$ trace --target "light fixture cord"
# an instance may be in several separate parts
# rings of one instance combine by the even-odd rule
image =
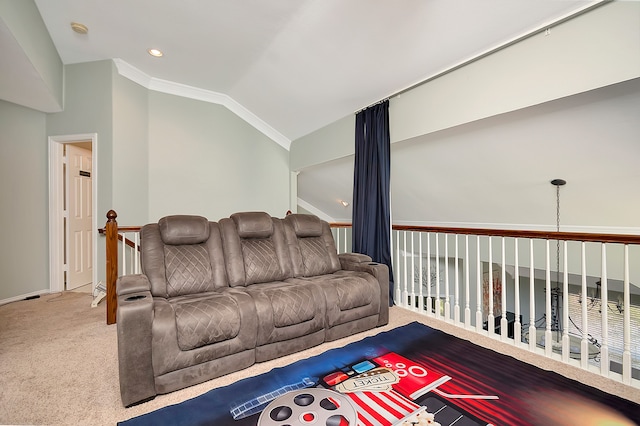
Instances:
[[[559,234],[560,230],[560,187],[558,186],[556,187],[557,197],[556,195],[557,201],[557,211],[556,230]],[[559,265],[560,261],[559,257],[560,253],[560,241],[561,240],[557,239],[557,258],[556,256],[557,262],[557,273],[559,274]],[[559,280],[559,276],[557,277]]]
[[[557,236],[556,243],[556,281],[555,304],[555,309],[552,326],[555,326],[556,330],[560,332],[560,319],[558,314],[559,306],[559,287],[560,257],[560,241]],[[556,187],[556,203],[557,207],[556,216],[556,230],[559,234],[560,230],[560,187],[558,184]]]

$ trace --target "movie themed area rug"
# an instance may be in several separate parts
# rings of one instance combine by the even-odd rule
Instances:
[[[124,426],[165,425],[264,426],[411,426],[434,425],[448,426],[509,425],[635,425],[640,423],[640,405],[486,349],[415,322],[290,365],[210,391],[196,398],[119,423]]]

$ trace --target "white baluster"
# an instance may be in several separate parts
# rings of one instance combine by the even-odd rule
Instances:
[[[402,296],[401,295],[401,285],[399,277],[400,257],[400,232],[398,229],[396,232],[396,261],[394,270],[395,274],[398,278],[395,282],[395,293],[394,297],[396,302],[399,306],[403,306],[401,303]]]
[[[602,258],[601,275],[602,273],[601,282],[601,301],[602,343],[600,349],[600,359],[601,375],[608,376],[610,369],[608,342],[608,290],[607,267],[606,244],[602,243],[601,248]]]
[[[545,274],[545,322],[546,326],[545,337],[545,354],[547,357],[551,357],[553,346],[553,335],[551,327],[552,327],[551,300],[552,295],[551,292],[550,263],[550,255],[549,240],[546,238],[546,250],[545,255],[546,259]]]
[[[476,294],[477,298],[476,319],[476,330],[481,333],[483,329],[482,299],[482,278],[481,265],[480,242],[480,236],[476,236]]]
[[[439,234],[436,233],[435,237],[435,246],[436,252],[435,256],[436,260],[436,281],[435,298],[436,314],[436,318],[440,319],[441,315],[440,308],[440,273],[439,262],[440,258],[439,253]]]
[[[630,294],[629,263],[629,247],[626,243],[624,246],[624,263],[623,306],[623,330],[624,334],[623,363],[622,373],[623,377],[623,383],[630,385],[632,376],[631,349],[631,334],[630,311]]]
[[[529,307],[529,349],[534,352],[537,342],[537,334],[535,312],[535,280],[534,257],[534,240],[529,238],[530,254],[530,268],[529,272],[530,276],[529,293],[530,306]]]
[[[411,240],[411,272],[412,270],[411,279],[410,305],[412,310],[415,310],[417,307],[415,297],[416,299],[415,284],[415,262],[414,239],[414,232],[412,231],[410,232]]]
[[[126,260],[127,250],[126,239],[127,235],[126,232],[121,234],[122,238],[122,275],[127,275],[127,269],[126,264],[127,264]]]
[[[506,316],[507,311],[506,310],[506,291],[507,287],[506,282],[506,268],[505,237],[502,237],[501,242],[501,248],[502,252],[501,265],[502,272],[501,273],[501,319],[500,323],[501,329],[501,338],[504,342],[508,337],[508,320]]]
[[[344,243],[343,253],[348,253],[352,250],[348,249],[348,231],[352,228],[348,228],[346,227],[344,229],[343,227],[344,239],[343,245]]]
[[[493,300],[494,296],[493,279],[493,272],[492,249],[492,238],[493,237],[489,236],[488,241],[489,249],[488,272],[488,286],[489,294],[488,301],[489,303],[487,321],[487,331],[489,335],[495,334],[495,326],[494,305]]]
[[[139,244],[140,234],[141,233],[137,232],[134,235],[134,248],[135,270],[134,274],[139,274],[140,272],[140,257]]]
[[[406,238],[407,232],[403,230],[403,253],[404,253],[403,257],[404,275],[403,273],[404,279],[404,288],[402,296],[402,306],[407,307],[408,302],[407,275],[407,243]]]
[[[430,233],[427,233],[427,275],[428,279],[427,290],[427,312],[429,316],[433,316],[434,314],[432,307],[433,305],[433,301],[431,289],[431,254],[430,237]]]
[[[465,290],[465,327],[470,329],[471,325],[470,298],[470,285],[469,278],[470,280],[469,265],[469,235],[465,235]]]
[[[422,236],[423,232],[418,232],[419,238],[419,292],[418,309],[420,313],[424,313],[424,306],[423,285],[424,281],[423,276],[423,259]]]
[[[520,297],[520,282],[519,259],[519,255],[518,238],[514,238],[514,256],[515,262],[514,266],[515,270],[514,295],[515,314],[514,331],[514,342],[518,345],[521,341],[521,329],[522,325],[520,319],[521,314]]]
[[[582,321],[581,325],[582,329],[581,352],[581,366],[584,370],[588,368],[589,338],[588,332],[587,291],[586,255],[586,243],[582,241],[581,248],[581,277],[582,281],[581,302],[581,313]]]
[[[449,234],[444,233],[445,245],[444,263],[445,269],[445,296],[444,313],[446,322],[451,320],[450,303],[450,285],[449,272],[448,237]]]
[[[458,266],[459,268],[458,251],[459,248],[458,243],[458,236],[459,235],[455,234],[455,246],[454,269],[455,269],[454,274],[455,279],[454,280],[454,321],[457,325],[460,321],[460,313],[459,290],[459,275]]]
[[[562,358],[564,362],[569,362],[571,348],[570,347],[569,324],[569,298],[568,275],[568,256],[567,243],[566,239],[563,243],[563,283],[562,298],[563,302],[562,311],[563,315],[562,322]]]

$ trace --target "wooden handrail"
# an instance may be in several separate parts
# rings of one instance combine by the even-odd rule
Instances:
[[[433,232],[474,235],[523,238],[544,239],[568,241],[595,242],[629,244],[640,244],[640,235],[626,234],[609,234],[593,233],[571,232],[545,231],[507,230],[497,229],[475,228],[456,228],[392,225],[394,230]]]
[[[611,243],[630,244],[640,244],[640,235],[630,234],[615,234],[568,232],[546,231],[510,230],[499,229],[479,228],[442,227],[426,226],[402,225],[392,225],[392,230],[456,234],[505,237],[524,238],[575,241]],[[343,228],[353,226],[349,223],[330,223],[331,228]]]
[[[142,227],[136,226],[130,226],[128,227],[118,227],[118,236],[117,234],[118,241],[123,241],[123,236],[119,232],[139,232]],[[128,238],[124,238],[124,243],[128,246],[132,248],[136,248],[136,243]],[[98,231],[99,234],[105,234],[106,232],[105,228],[99,228]],[[137,250],[140,251],[140,247],[138,246]]]
[[[352,227],[352,224],[350,223],[330,223],[330,227],[333,228],[347,228]]]

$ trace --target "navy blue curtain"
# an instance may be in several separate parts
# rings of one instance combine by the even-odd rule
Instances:
[[[354,176],[352,230],[352,248],[353,252],[369,255],[375,262],[386,264],[389,268],[389,304],[393,306],[393,274],[391,262],[390,184],[390,145],[389,122],[389,101],[385,100],[356,114]]]

